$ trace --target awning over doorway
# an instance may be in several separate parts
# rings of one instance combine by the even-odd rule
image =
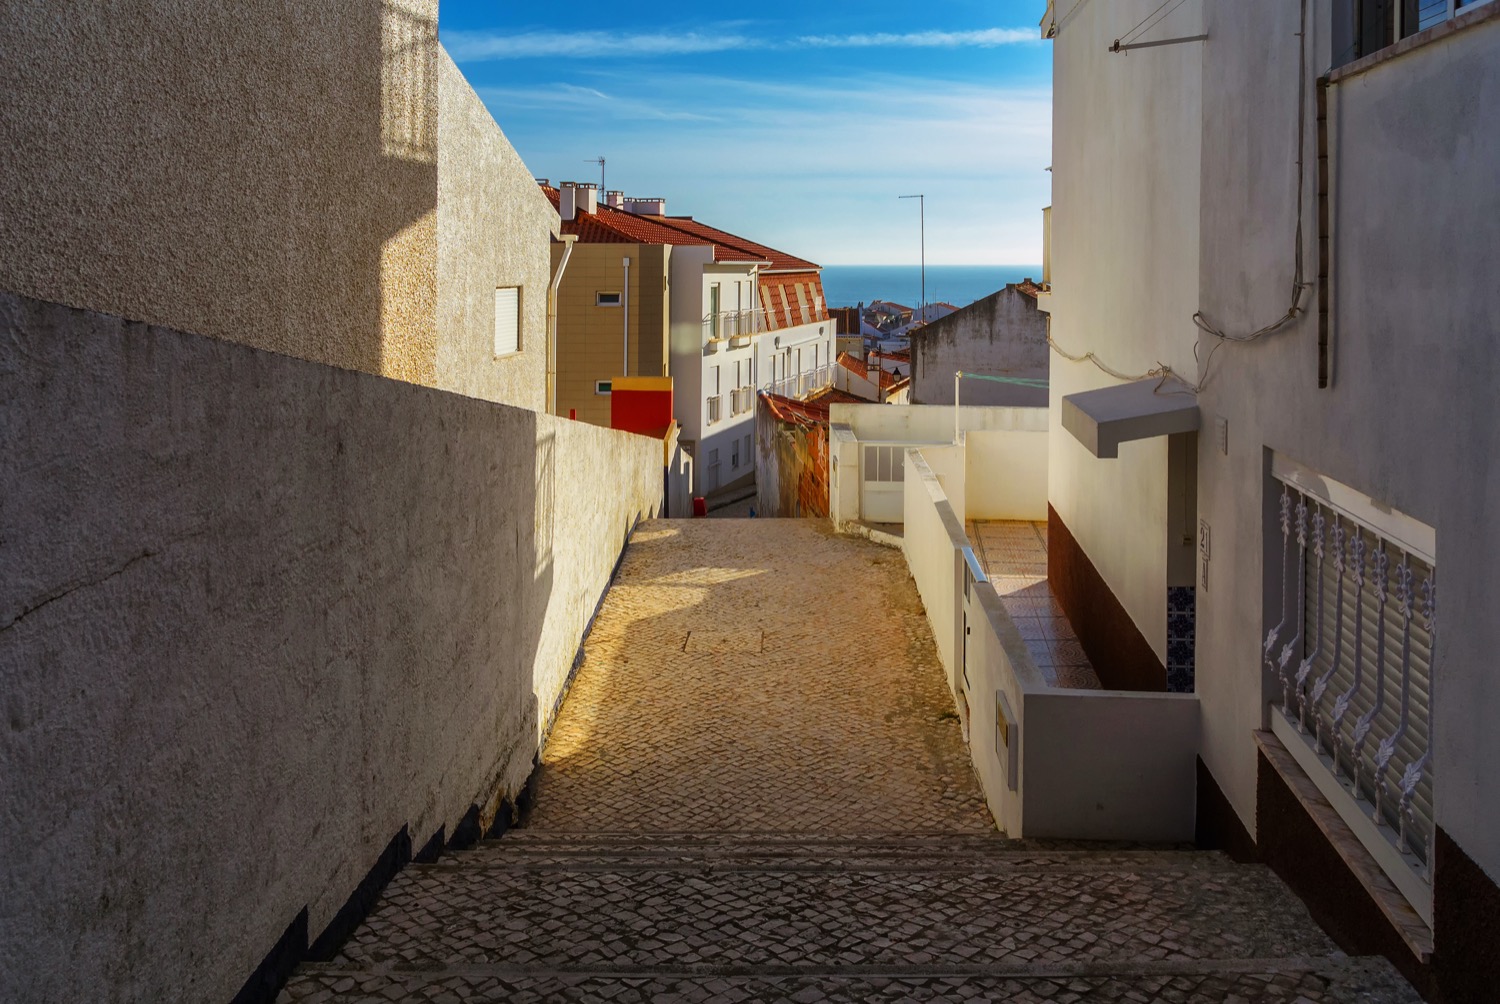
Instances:
[[[1173,379],[1153,378],[1120,385],[1067,395],[1062,400],[1062,425],[1097,458],[1116,458],[1120,443],[1166,435],[1197,431],[1200,426],[1200,414],[1195,394]]]

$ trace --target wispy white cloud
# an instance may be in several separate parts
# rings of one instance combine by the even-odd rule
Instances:
[[[807,35],[796,40],[799,44],[818,47],[880,47],[901,48],[908,47],[931,48],[994,47],[1040,41],[1039,31],[1029,28],[991,28],[971,31],[929,31],[909,33],[884,33],[841,35]]]
[[[678,32],[622,33],[595,31],[566,32],[538,31],[509,34],[477,31],[453,31],[442,34],[443,43],[457,63],[534,58],[583,59],[649,57],[763,49],[830,48],[986,48],[1040,41],[1036,28],[992,28],[962,31],[929,31],[905,33],[873,33],[838,35],[807,35],[780,39],[749,36],[742,31],[743,21]]]
[[[761,44],[756,40],[736,33],[707,33],[692,31],[680,33],[617,33],[594,31],[568,32],[526,32],[513,34],[467,31],[452,31],[442,34],[442,42],[456,62],[534,58],[608,58],[695,54],[751,48]]]
[[[673,108],[659,102],[616,96],[594,88],[564,83],[543,87],[517,88],[480,87],[476,92],[500,119],[520,109],[547,109],[595,113],[617,122],[644,121],[677,121],[688,122],[707,121],[709,116],[684,108]]]

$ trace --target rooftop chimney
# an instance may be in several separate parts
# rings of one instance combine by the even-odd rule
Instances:
[[[652,215],[665,216],[665,199],[660,197],[643,197],[641,198],[624,198],[624,209],[628,212],[639,215]]]
[[[571,221],[580,213],[594,213],[597,209],[597,187],[591,183],[565,182],[560,184],[559,214],[564,221]]]
[[[625,200],[623,191],[617,190],[610,190],[605,192],[604,204],[610,208],[619,209],[623,209]]]

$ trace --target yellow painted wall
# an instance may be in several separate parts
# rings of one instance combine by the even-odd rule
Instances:
[[[558,341],[557,414],[564,416],[575,410],[578,420],[608,426],[610,419],[610,398],[595,393],[595,382],[620,376],[625,361],[624,318],[629,315],[629,375],[667,376],[669,317],[667,287],[670,247],[657,245],[579,243],[575,246],[558,293]],[[625,292],[623,258],[631,258],[628,305],[617,307],[596,306],[598,292]]]

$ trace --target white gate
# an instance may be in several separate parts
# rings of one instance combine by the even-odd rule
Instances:
[[[911,443],[862,443],[860,516],[865,522],[884,523],[904,523],[904,456]]]

